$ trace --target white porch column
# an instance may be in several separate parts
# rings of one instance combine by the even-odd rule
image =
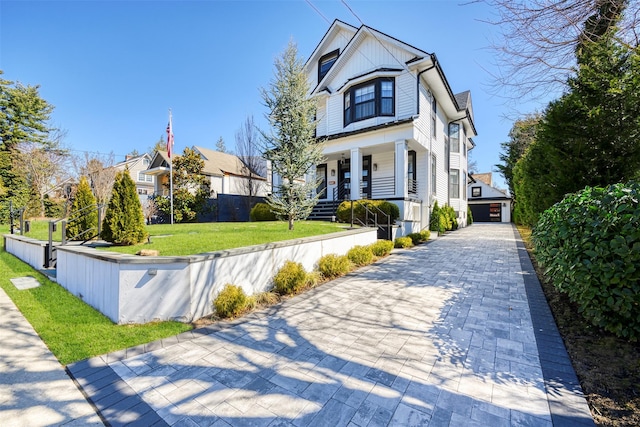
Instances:
[[[362,175],[362,162],[361,153],[359,148],[352,148],[350,152],[350,173],[351,177],[350,182],[351,182],[350,195],[351,200],[358,200],[361,198],[360,194],[360,190]]]
[[[404,198],[408,197],[407,179],[408,179],[407,171],[408,167],[408,153],[406,140],[396,140],[395,142],[395,197],[399,197]]]

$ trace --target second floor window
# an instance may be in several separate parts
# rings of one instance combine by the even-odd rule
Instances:
[[[378,116],[392,116],[396,113],[394,108],[395,102],[394,92],[395,80],[392,78],[379,78],[348,89],[344,95],[344,122],[345,126],[354,122]]]
[[[138,181],[143,182],[153,182],[153,176],[151,175],[144,174],[143,172],[139,172],[138,175]]]
[[[460,153],[460,125],[457,123],[449,123],[449,131],[450,151],[453,153]]]

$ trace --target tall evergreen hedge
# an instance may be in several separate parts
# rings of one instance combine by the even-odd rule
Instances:
[[[102,232],[102,238],[106,241],[121,245],[133,245],[141,242],[145,240],[147,236],[142,208],[136,190],[135,184],[127,171],[120,171],[116,176],[108,206],[103,223]]]

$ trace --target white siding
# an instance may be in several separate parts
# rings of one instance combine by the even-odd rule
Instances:
[[[396,77],[396,90],[395,94],[396,102],[396,118],[401,119],[410,117],[416,113],[416,106],[417,102],[416,97],[416,83],[415,76],[408,72],[404,72],[404,73]]]

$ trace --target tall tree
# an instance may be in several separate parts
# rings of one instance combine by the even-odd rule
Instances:
[[[0,195],[0,202],[11,200],[18,206],[25,206],[29,200],[31,189],[27,180],[14,166],[14,159],[18,149],[18,144],[27,142],[50,148],[55,148],[56,141],[49,138],[51,132],[56,130],[49,125],[50,116],[54,107],[40,97],[37,86],[26,86],[2,78],[3,71],[0,69],[0,180],[5,190],[4,195]],[[0,215],[0,220],[6,220],[7,216],[4,209]]]
[[[157,151],[166,151],[167,149],[167,144],[164,135],[161,135],[158,141],[151,147],[147,150],[147,152],[153,159],[153,157]]]
[[[88,181],[86,177],[82,176],[78,185],[72,205],[70,214],[71,219],[67,225],[66,232],[66,238],[74,240],[88,240],[93,238],[97,235],[98,227],[98,217],[96,200],[92,192]]]
[[[269,112],[266,116],[270,125],[270,132],[262,132],[265,156],[271,162],[273,170],[279,177],[279,183],[267,201],[274,213],[281,219],[288,221],[289,231],[294,229],[294,221],[306,218],[317,203],[319,195],[313,196],[318,185],[313,169],[318,164],[322,162],[322,144],[317,142],[314,133],[315,127],[316,101],[308,97],[309,89],[307,77],[303,69],[304,63],[298,57],[296,44],[292,40],[280,57],[275,60],[275,73],[269,87],[261,90],[263,101]]]
[[[260,189],[265,183],[264,179],[267,173],[267,169],[265,160],[262,156],[259,145],[259,136],[254,123],[253,116],[248,116],[236,133],[236,151],[238,156],[242,162],[242,168],[243,172],[246,177],[244,181],[244,189],[247,196],[247,211],[253,207],[256,195],[258,194]]]
[[[226,146],[224,139],[223,139],[221,135],[216,143],[216,151],[226,153],[228,152]]]
[[[32,213],[39,217],[45,217],[44,195],[50,190],[59,182],[69,177],[67,172],[69,160],[68,151],[63,149],[44,148],[40,145],[32,142],[22,142],[18,144],[13,157],[14,163],[13,168],[23,176],[37,198],[33,204],[38,206],[37,212]]]
[[[115,157],[113,153],[107,155],[96,153],[91,153],[85,152],[84,154],[73,159],[77,175],[87,177],[91,188],[96,199],[99,204],[104,205],[108,203],[115,178],[117,170],[114,166],[114,161]]]
[[[130,176],[129,172],[125,170],[117,173],[113,186],[112,193],[103,222],[102,231],[102,237],[106,241],[121,245],[133,245],[142,242],[148,236],[145,227],[145,221],[141,205],[136,189],[135,183]]]
[[[502,163],[495,166],[503,176],[508,186],[510,193],[513,197],[515,193],[513,179],[513,170],[517,162],[524,154],[526,150],[534,141],[537,127],[542,118],[542,114],[537,113],[528,115],[522,119],[516,120],[509,133],[509,141],[501,143],[502,151],[499,156]]]
[[[587,43],[579,50],[577,75],[569,80],[570,91],[549,105],[537,129],[535,141],[516,165],[518,176],[514,173],[517,204],[526,203],[522,208],[529,223],[535,223],[539,214],[554,203],[560,201],[565,194],[590,186],[604,186],[637,178],[640,170],[640,52],[618,42],[612,30],[597,41]]]

